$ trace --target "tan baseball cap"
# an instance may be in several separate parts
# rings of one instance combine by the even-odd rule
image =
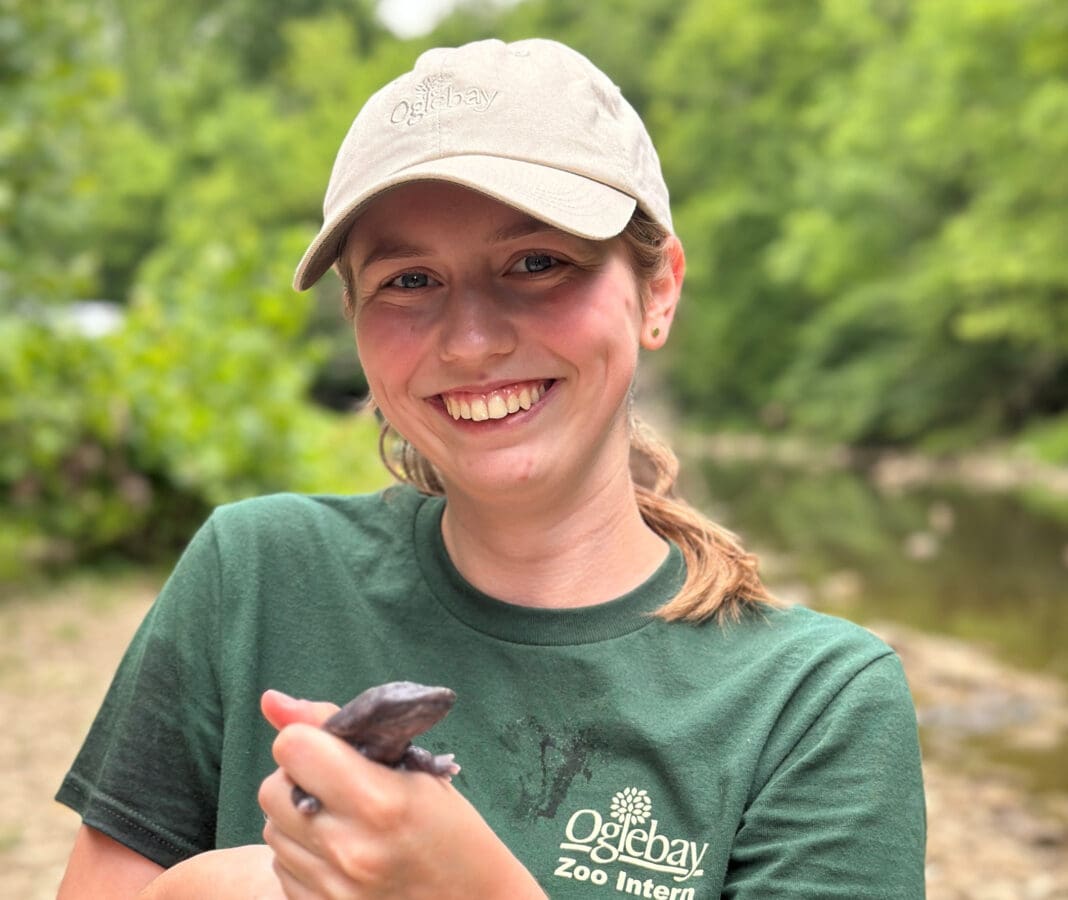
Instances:
[[[539,38],[508,43],[497,40],[478,41],[456,48],[437,48],[421,54],[412,71],[389,83],[370,98],[355,119],[337,154],[324,201],[324,224],[297,267],[294,282],[297,291],[309,288],[335,263],[348,232],[364,205],[381,192],[405,182],[440,179],[474,189],[562,230],[599,241],[621,234],[637,205],[667,230],[673,230],[667,189],[654,146],[642,121],[611,80],[585,57],[563,44]]]

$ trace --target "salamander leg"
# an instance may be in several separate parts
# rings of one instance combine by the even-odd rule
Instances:
[[[399,766],[409,770],[422,771],[451,780],[451,776],[456,774],[460,771],[460,767],[454,760],[454,754],[443,754],[435,755],[424,749],[413,745],[408,748]]]

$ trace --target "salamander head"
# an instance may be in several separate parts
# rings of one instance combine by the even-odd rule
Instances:
[[[366,747],[377,745],[398,745],[402,751],[413,737],[427,730],[443,718],[450,710],[456,698],[455,692],[447,688],[427,686],[410,682],[392,682],[368,689],[356,697],[326,721],[323,727],[348,742]]]

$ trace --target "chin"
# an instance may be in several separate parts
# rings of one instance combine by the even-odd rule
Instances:
[[[550,458],[546,455],[533,456],[525,453],[520,459],[510,453],[490,454],[494,458],[472,460],[459,472],[454,465],[439,469],[448,495],[453,493],[475,496],[492,501],[510,500],[530,491],[547,490],[545,461]]]

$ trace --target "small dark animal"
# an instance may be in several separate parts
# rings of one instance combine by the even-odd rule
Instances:
[[[449,778],[460,770],[451,754],[435,755],[411,744],[411,739],[427,730],[447,715],[455,700],[455,693],[446,687],[432,687],[410,682],[393,682],[366,689],[323,723],[323,729],[344,740],[368,758],[394,768],[423,771]],[[293,803],[304,814],[313,814],[322,808],[317,798],[295,785],[292,792]]]

